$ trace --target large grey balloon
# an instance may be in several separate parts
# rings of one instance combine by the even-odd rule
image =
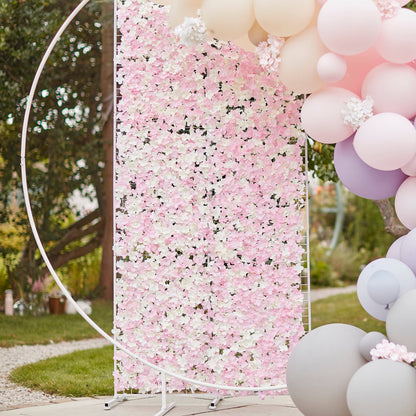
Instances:
[[[350,325],[342,324],[330,324],[318,328],[312,331],[299,341],[291,353],[288,363],[286,377],[289,394],[297,407],[305,416],[350,416],[346,400],[346,393],[348,384],[353,374],[366,362],[359,352],[359,345],[360,341],[366,333],[360,329]]]
[[[402,295],[391,308],[387,315],[386,324],[386,329],[388,337],[391,341],[397,344],[405,345],[409,351],[416,352],[416,288]]]
[[[385,335],[379,332],[374,331],[367,334],[362,338],[359,344],[359,349],[361,354],[367,361],[371,361],[372,359],[370,352],[375,346],[383,341],[386,337]]]
[[[385,359],[368,362],[367,364],[359,369],[352,377],[347,390],[347,398],[348,406],[353,416],[414,416],[416,413],[416,370],[408,364]]]

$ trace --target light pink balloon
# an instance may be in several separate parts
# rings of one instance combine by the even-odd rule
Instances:
[[[397,63],[401,64],[410,62],[416,58],[416,12],[405,8],[399,10],[397,14],[392,18],[383,20],[379,37],[376,43],[376,47],[381,56],[386,60],[393,63]]]
[[[333,52],[344,55],[353,55],[361,53],[370,48],[376,41],[379,35],[381,27],[381,16],[375,4],[372,0],[328,0],[322,7],[318,19],[318,30],[323,43]]]
[[[412,159],[416,153],[416,131],[413,125],[407,118],[395,113],[380,113],[367,120],[357,131],[354,141],[354,148],[361,159],[370,166],[376,169],[388,171],[398,169],[402,167]]]
[[[416,114],[416,70],[407,65],[401,65],[389,63],[383,63],[370,71],[363,82],[362,91],[362,97],[371,96],[374,101],[374,113],[391,112],[397,113],[407,118],[413,118]]]
[[[414,156],[409,162],[404,165],[401,169],[403,172],[404,173],[409,176],[416,176],[416,156]]]
[[[301,110],[301,116],[302,126],[307,134],[315,140],[324,143],[337,143],[347,138],[353,134],[354,130],[351,126],[344,123],[344,119],[341,112],[345,107],[346,102],[350,99],[357,96],[353,93],[347,90],[335,87],[328,87],[310,95],[305,101]]]
[[[396,213],[399,219],[405,226],[411,230],[416,228],[416,177],[410,177],[404,181],[400,187],[396,195],[395,202],[395,207]]]
[[[385,257],[388,258],[394,258],[398,260],[402,260],[400,258],[400,253],[401,247],[403,242],[407,236],[408,235],[404,235],[399,238],[392,243],[387,252]]]
[[[347,69],[347,65],[345,60],[343,57],[333,53],[327,53],[322,56],[319,60],[317,66],[317,71],[321,79],[327,82],[333,83],[341,80],[345,76]]]
[[[374,46],[361,54],[350,56],[346,56],[345,60],[347,64],[347,72],[344,78],[340,81],[332,85],[347,89],[359,95],[361,94],[362,84],[366,76],[371,69],[385,61],[378,53]]]

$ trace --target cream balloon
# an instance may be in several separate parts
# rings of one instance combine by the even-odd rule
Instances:
[[[320,57],[328,51],[319,38],[318,32],[316,26],[311,26],[301,33],[288,39],[282,49],[280,55],[281,60],[279,74],[279,78],[286,88],[298,94],[303,94],[315,92],[325,86],[325,82],[319,76],[317,70],[317,64]]]
[[[253,45],[258,46],[258,44],[262,42],[267,41],[269,34],[261,27],[257,21],[255,21],[253,25],[250,29],[248,33],[248,36]]]
[[[245,35],[232,41],[235,44],[241,48],[249,52],[255,52],[256,47],[250,40],[248,36],[248,34]]]
[[[155,4],[162,5],[170,5],[172,4],[172,0],[152,0]]]
[[[214,37],[224,40],[233,40],[243,36],[248,32],[254,23],[255,19],[254,14],[253,0],[203,0],[201,8],[201,15],[204,22],[208,29],[213,32]]]
[[[170,27],[174,28],[183,23],[185,17],[197,17],[197,12],[200,8],[202,4],[202,0],[173,0],[169,16],[168,22]]]
[[[314,13],[316,5],[314,0],[254,0],[254,7],[256,19],[263,28],[269,33],[281,37],[286,37],[295,35],[301,32],[311,23]]]

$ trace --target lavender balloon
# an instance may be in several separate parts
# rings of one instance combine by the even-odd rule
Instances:
[[[367,199],[378,200],[393,197],[402,183],[407,177],[400,169],[389,171],[383,171],[370,167],[359,158],[353,146],[353,136],[335,145],[334,160],[335,168],[339,178],[346,188],[356,195]]]

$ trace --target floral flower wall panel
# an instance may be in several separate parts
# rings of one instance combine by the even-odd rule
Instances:
[[[302,249],[302,208],[305,182],[302,153],[303,137],[297,130],[299,103],[256,64],[254,55],[224,43],[207,43],[198,49],[181,46],[167,26],[167,10],[150,2],[128,0],[118,5],[118,27],[121,34],[117,52],[117,79],[120,97],[117,112],[115,207],[116,227],[114,247],[117,260],[115,331],[121,343],[140,356],[162,367],[198,380],[230,385],[263,386],[285,383],[285,369],[289,353],[303,332],[300,281]],[[117,390],[137,389],[141,392],[155,392],[160,390],[158,373],[129,358],[124,352],[116,351],[115,385]],[[176,379],[168,379],[169,390],[193,388]]]

